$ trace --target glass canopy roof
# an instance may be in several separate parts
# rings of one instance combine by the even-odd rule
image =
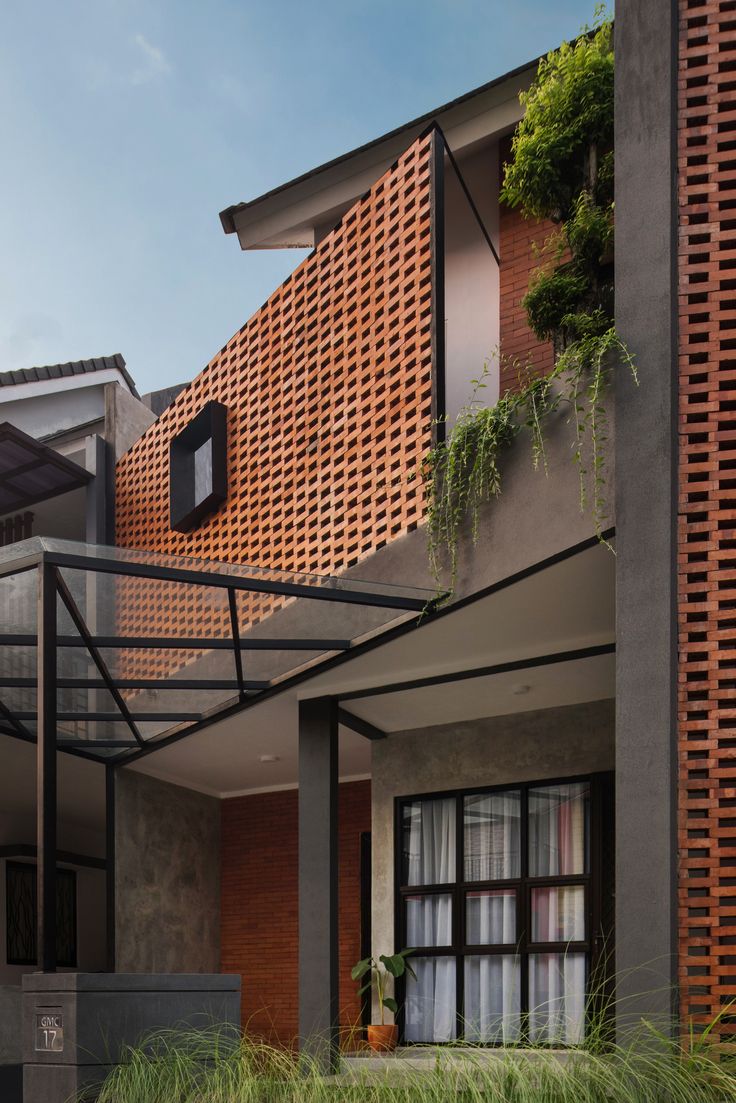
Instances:
[[[0,733],[35,742],[37,728],[38,652],[50,630],[40,615],[40,577],[50,578],[55,591],[56,615],[53,672],[55,684],[57,748],[103,761],[129,761],[174,736],[178,738],[231,709],[241,707],[295,675],[355,646],[362,639],[431,609],[437,596],[430,591],[339,577],[302,574],[35,537],[0,549]]]

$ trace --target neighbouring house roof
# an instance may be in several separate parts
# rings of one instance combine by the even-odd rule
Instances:
[[[314,230],[360,196],[374,179],[394,161],[412,139],[434,121],[441,126],[455,153],[492,134],[509,131],[522,116],[517,93],[528,86],[540,60],[536,59],[506,73],[455,99],[402,125],[251,200],[231,205],[219,214],[225,233],[237,233],[243,249],[311,246],[315,244]]]
[[[0,387],[71,377],[112,369],[120,372],[134,396],[139,397],[134,381],[127,370],[123,356],[119,353],[114,355],[52,365],[34,367],[10,371],[0,372]]]
[[[8,421],[0,424],[0,515],[24,509],[31,505],[85,485],[91,479],[91,474],[71,460],[61,455],[53,449],[29,436]]]

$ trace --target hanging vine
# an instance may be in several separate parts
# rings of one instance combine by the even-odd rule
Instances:
[[[521,431],[530,433],[533,466],[546,468],[543,422],[552,413],[566,407],[574,435],[572,453],[579,472],[581,509],[591,509],[596,532],[601,539],[607,517],[605,444],[609,433],[604,396],[614,364],[620,363],[636,377],[635,362],[614,326],[613,189],[613,25],[603,6],[597,9],[594,26],[572,44],[566,43],[541,60],[533,85],[519,97],[526,112],[512,139],[512,156],[505,168],[501,199],[530,217],[551,220],[556,226],[541,252],[541,262],[522,301],[531,330],[540,341],[552,341],[556,358],[552,373],[536,378],[532,364],[517,365],[518,388],[504,393],[493,407],[484,406],[482,396],[490,370],[486,365],[469,404],[462,410],[446,439],[430,452],[424,467],[430,561],[437,580],[446,565],[455,584],[459,534],[469,518],[473,540],[477,539],[480,507],[501,492],[500,454]]]

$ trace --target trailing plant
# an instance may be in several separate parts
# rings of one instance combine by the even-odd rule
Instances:
[[[468,517],[473,538],[477,538],[480,505],[501,493],[500,453],[524,429],[531,433],[533,466],[546,465],[542,422],[557,410],[566,410],[574,432],[572,451],[579,473],[581,510],[590,507],[597,535],[602,538],[607,515],[605,445],[609,434],[604,396],[614,362],[622,363],[637,379],[633,357],[615,330],[613,311],[614,277],[613,254],[613,44],[611,19],[598,7],[594,28],[541,60],[532,87],[519,98],[526,111],[512,139],[512,159],[506,167],[501,195],[510,206],[520,207],[525,216],[551,220],[556,226],[541,252],[541,262],[522,301],[531,330],[540,341],[552,341],[556,358],[552,372],[541,378],[531,363],[516,366],[518,386],[502,395],[494,407],[481,402],[489,371],[487,364],[468,405],[461,412],[446,439],[430,451],[424,470],[427,493],[430,561],[438,582],[446,559],[455,585],[459,532]]]

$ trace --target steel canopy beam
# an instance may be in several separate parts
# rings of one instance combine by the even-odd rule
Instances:
[[[241,576],[198,571],[191,569],[149,564],[49,551],[44,553],[45,561],[61,568],[184,583],[197,586],[240,590],[249,592],[278,594],[288,596],[417,612],[423,612],[434,604],[438,598],[413,598],[397,594],[391,595],[386,592],[342,589],[336,586],[280,581],[262,578],[245,578]]]
[[[387,738],[387,733],[368,721],[357,716],[343,708],[338,708],[338,720],[339,724],[359,734],[372,741],[381,740]]]
[[[482,677],[525,670],[560,663],[587,659],[614,653],[617,645],[613,642],[578,649],[525,658],[504,663],[440,674],[347,692],[339,695],[339,701],[357,700],[370,697],[390,694]]]
[[[117,689],[145,690],[150,689],[166,691],[191,690],[220,690],[238,692],[240,688],[238,681],[230,679],[191,678],[187,679],[172,678],[168,679],[124,679],[114,678]],[[107,683],[101,678],[57,677],[57,685],[58,689],[107,689]],[[36,688],[37,682],[35,677],[0,677],[0,688]],[[260,691],[269,687],[271,683],[267,681],[245,680],[243,685],[246,692]],[[0,701],[0,714],[4,708]]]
[[[116,712],[90,710],[82,712],[68,711],[57,711],[56,718],[58,722],[80,722],[91,721],[125,723],[125,718]],[[128,713],[129,718],[135,723],[140,722],[156,722],[160,721],[183,722],[199,722],[204,715],[199,712],[182,712],[160,711],[162,712]],[[35,720],[37,713],[25,711],[19,711],[14,714],[19,720]],[[138,741],[139,745],[144,745],[145,741],[141,737]]]
[[[148,637],[90,636],[89,640],[96,648],[111,649],[150,649],[171,650],[178,649],[231,650],[233,646],[232,639],[224,637],[207,638],[201,637]],[[324,639],[253,638],[240,640],[240,650],[298,650],[319,651],[348,650],[352,645],[350,640]],[[11,633],[0,635],[0,646],[21,646],[36,647],[38,638],[36,634]],[[83,649],[87,646],[81,636],[59,635],[57,639],[57,646]]]
[[[82,615],[65,581],[58,570],[54,567],[53,572],[58,592],[97,669],[114,701],[120,715],[120,719],[126,723],[138,745],[143,745],[143,740],[125,702],[115,684],[109,672],[106,664],[92,638]]]

